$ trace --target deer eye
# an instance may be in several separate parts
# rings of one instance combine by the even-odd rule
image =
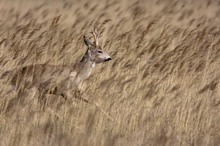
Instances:
[[[103,53],[103,52],[99,50],[98,53],[101,53],[99,54]]]

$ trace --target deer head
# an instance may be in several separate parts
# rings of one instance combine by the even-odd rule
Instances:
[[[94,63],[100,63],[108,61],[112,60],[111,59],[111,57],[104,51],[103,50],[101,46],[99,44],[99,33],[98,35],[97,30],[93,30],[92,32],[94,39],[94,43],[90,42],[88,38],[85,35],[84,38],[84,42],[88,48],[87,47],[87,52],[86,52],[88,55],[90,59],[90,61],[92,61]]]

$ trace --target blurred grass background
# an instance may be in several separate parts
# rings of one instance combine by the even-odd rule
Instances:
[[[202,0],[198,1],[188,0],[183,1],[171,0],[130,0],[93,1],[85,0],[76,1],[66,0],[41,0],[37,1],[29,0],[0,0],[0,70],[10,70],[27,65],[41,63],[60,65],[66,65],[75,64],[85,51],[86,47],[83,43],[82,36],[90,33],[91,29],[95,26],[102,32],[102,47],[112,56],[113,60],[106,64],[97,65],[92,75],[87,81],[85,93],[89,98],[97,103],[100,107],[77,100],[73,102],[64,101],[58,97],[47,96],[51,99],[45,111],[40,111],[36,98],[31,98],[33,91],[28,91],[21,103],[16,99],[16,93],[11,91],[6,79],[1,82],[0,93],[0,145],[5,146],[26,146],[51,145],[55,146],[72,145],[83,146],[88,145],[93,146],[114,146],[123,145],[138,146],[193,145],[216,146],[220,144],[220,111],[220,87],[219,83],[220,73],[219,69],[220,59],[220,36],[219,32],[220,16],[220,4],[218,0]]]

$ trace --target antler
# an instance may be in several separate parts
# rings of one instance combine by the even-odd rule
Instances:
[[[100,34],[99,36],[97,29],[95,27],[91,33],[93,34],[95,44],[98,45],[99,45],[99,38]]]

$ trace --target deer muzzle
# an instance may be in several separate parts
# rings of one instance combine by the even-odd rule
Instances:
[[[105,62],[112,60],[110,57],[106,59],[105,58]]]

